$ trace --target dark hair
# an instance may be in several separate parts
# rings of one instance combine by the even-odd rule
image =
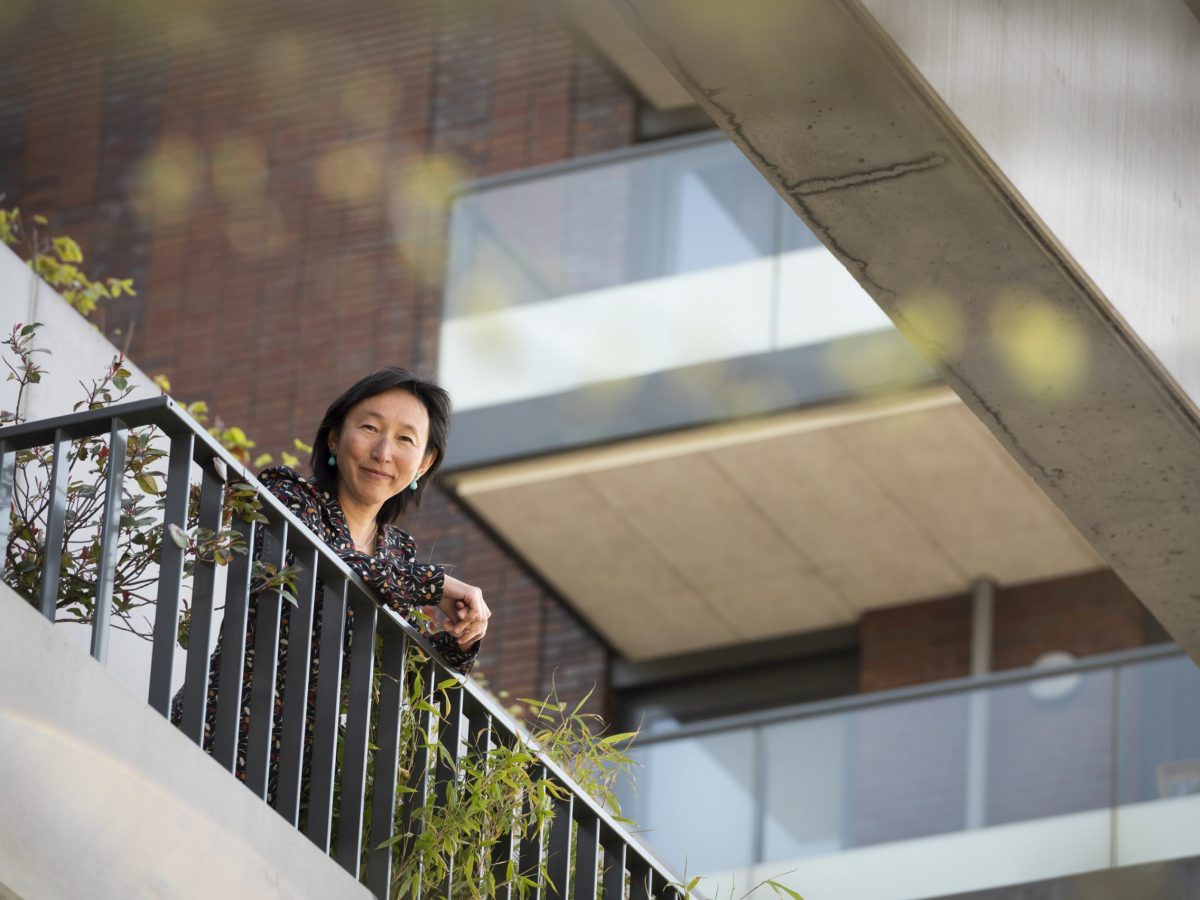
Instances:
[[[429,436],[426,450],[435,452],[434,461],[421,479],[415,492],[405,489],[385,502],[376,517],[379,523],[394,523],[410,507],[418,506],[427,485],[443,463],[448,433],[451,403],[448,393],[435,383],[419,378],[408,370],[397,366],[388,366],[358,380],[329,406],[312,443],[311,469],[318,487],[336,496],[338,481],[336,465],[329,465],[329,438],[332,432],[339,431],[350,409],[361,401],[392,389],[401,389],[415,396],[426,409],[429,420]]]

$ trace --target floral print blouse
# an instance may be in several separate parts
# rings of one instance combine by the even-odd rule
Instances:
[[[319,537],[391,607],[406,616],[419,606],[435,605],[441,601],[444,569],[438,565],[417,563],[415,540],[398,526],[384,524],[379,526],[374,557],[359,551],[354,546],[347,521],[336,498],[290,468],[281,465],[263,470],[258,480],[312,531]],[[446,632],[436,632],[428,638],[449,665],[466,674],[473,666],[479,644],[464,652]]]

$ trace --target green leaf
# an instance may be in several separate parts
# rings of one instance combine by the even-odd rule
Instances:
[[[637,736],[637,732],[626,732],[603,737],[600,742],[605,745],[609,745],[629,741],[633,739]]]
[[[801,894],[791,889],[784,886],[773,880],[766,880],[767,886],[771,887],[779,896],[791,898],[791,900],[804,900]]]
[[[38,328],[43,327],[43,323],[35,322],[23,326],[20,331],[20,336],[26,336],[35,332]]]
[[[157,484],[152,474],[147,473],[143,473],[136,476],[135,480],[141,489],[149,494],[158,495],[160,492]]]
[[[52,243],[55,251],[60,258],[65,262],[73,263],[83,261],[83,255],[77,242],[66,236],[54,238]]]

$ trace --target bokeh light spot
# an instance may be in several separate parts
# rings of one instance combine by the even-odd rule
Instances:
[[[257,196],[266,179],[267,171],[267,159],[261,145],[250,137],[234,135],[220,140],[212,152],[211,167],[213,184],[219,196],[226,202],[236,207]]]
[[[1009,292],[996,298],[989,319],[993,341],[1013,380],[1031,397],[1048,401],[1068,400],[1077,395],[1086,383],[1089,369],[1088,347],[1081,325],[1072,313],[1035,294],[1027,292]]]
[[[951,361],[960,357],[964,342],[964,328],[961,314],[958,307],[948,295],[935,291],[922,291],[901,298],[894,309],[898,329],[922,354],[934,361]]]
[[[197,196],[203,170],[203,155],[193,142],[183,137],[167,136],[141,162],[137,168],[133,193],[133,206],[139,215],[159,225],[177,224],[187,216]]]
[[[319,189],[328,199],[352,205],[362,205],[380,198],[385,147],[381,144],[373,143],[354,143],[340,146],[328,151],[316,162],[316,178]]]

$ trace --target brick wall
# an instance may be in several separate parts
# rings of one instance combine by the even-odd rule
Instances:
[[[992,669],[999,670],[1029,666],[1043,653],[1061,649],[1079,657],[1146,645],[1168,639],[1161,627],[1113,572],[1104,570],[1031,584],[1000,588],[996,593],[993,624]],[[971,595],[963,594],[866,612],[860,624],[860,691],[874,691],[969,675],[970,667]]]
[[[435,371],[445,245],[447,192],[463,180],[618,147],[633,141],[635,102],[627,88],[542,5],[521,0],[357,0],[326,4],[274,0],[217,0],[202,4],[81,4],[52,0],[0,18],[0,188],[6,203],[49,215],[57,229],[79,238],[94,274],[132,276],[141,296],[107,307],[102,326],[148,371],[165,373],[180,399],[205,399],[220,418],[246,427],[264,451],[287,447],[294,436],[309,440],[324,408],[350,381],[383,364],[404,363],[428,374]],[[456,563],[456,574],[482,586],[497,614],[480,665],[494,686],[520,696],[544,695],[556,670],[559,691],[569,697],[606,678],[606,649],[532,575],[448,497],[435,495],[412,526],[424,553]]]

